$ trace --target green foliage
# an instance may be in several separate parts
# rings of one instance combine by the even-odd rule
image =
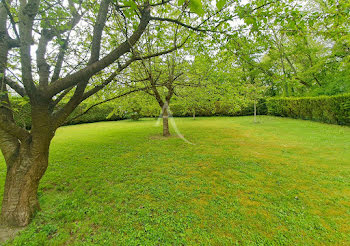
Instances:
[[[13,98],[11,101],[11,105],[15,121],[20,126],[29,129],[31,128],[31,112],[30,105],[26,99],[27,98]]]
[[[350,125],[350,94],[343,94],[345,95],[329,96],[308,97],[292,98],[293,97],[285,98],[269,98],[266,103],[268,110],[268,114],[278,116],[298,118],[336,124],[345,125]]]
[[[141,113],[142,109],[141,106],[137,106],[139,107],[133,107],[131,112],[127,115],[128,117],[129,118],[133,120],[138,120],[142,117]]]
[[[129,115],[129,116],[131,119],[137,121],[138,120],[143,116],[139,113],[141,112],[136,112],[138,111],[134,112],[131,112]]]
[[[199,15],[203,15],[204,13],[204,12],[202,4],[202,0],[190,0],[189,3],[190,10]]]
[[[71,125],[85,123],[89,123],[103,121],[113,121],[127,118],[127,115],[116,115],[114,114],[110,115],[114,108],[114,104],[103,104],[93,108],[83,115],[78,118],[68,122],[64,125]],[[31,128],[31,114],[30,105],[26,104],[22,105],[23,100],[18,99],[14,99],[12,103],[13,113],[14,111],[14,117],[17,124],[22,127],[29,129]],[[90,105],[83,104],[78,107],[72,114],[69,119],[72,119],[84,112],[88,107]]]
[[[138,120],[143,117],[158,117],[160,114],[160,109],[158,105],[139,105],[135,98],[131,99],[126,98],[124,99],[131,104],[126,104],[125,101],[113,102],[102,104],[95,107],[90,110],[85,114],[75,119],[74,118],[84,112],[89,108],[90,104],[82,104],[74,111],[65,125],[71,125],[107,121],[115,121],[123,119],[129,119]],[[253,115],[253,102],[238,106],[229,102],[221,101],[216,101],[213,103],[203,101],[195,106],[194,108],[188,106],[185,101],[176,100],[176,97],[174,101],[170,106],[171,113],[175,117],[189,117],[193,115],[193,108],[195,111],[195,116],[242,116]],[[14,100],[13,109],[16,122],[21,126],[29,129],[31,128],[30,105],[28,104],[21,105],[23,100]],[[260,99],[257,105],[257,111],[259,115],[266,115],[267,113],[265,99]]]
[[[244,116],[253,115],[254,111],[253,101],[243,105],[237,105],[236,103],[232,103],[227,101],[216,101],[213,103],[207,103],[199,104],[194,108],[196,116]],[[187,116],[192,116],[194,110],[189,110],[188,105],[184,104],[180,102],[171,104],[171,110],[174,116],[178,117]],[[260,115],[267,115],[267,110],[266,105],[264,99],[259,99],[257,106],[257,113]]]
[[[255,76],[263,77],[263,81],[269,88],[269,96],[303,96],[334,95],[350,92],[349,69],[350,64],[349,33],[349,1],[317,0],[303,1],[281,0],[268,3],[264,1],[256,0],[248,3],[241,3],[235,10],[238,15],[244,21],[243,28],[250,30],[249,35],[234,37],[231,41],[234,45],[235,53],[241,61],[240,66],[246,70],[256,69]]]
[[[114,105],[106,103],[95,107],[90,110],[85,114],[75,119],[72,118],[74,118],[84,112],[88,107],[89,106],[83,104],[77,107],[76,109],[71,115],[69,119],[73,119],[71,122],[70,120],[69,120],[66,125],[86,123],[98,122],[103,121],[113,121],[123,119],[127,118],[126,117],[125,115],[120,115],[110,114],[112,113],[114,109]]]

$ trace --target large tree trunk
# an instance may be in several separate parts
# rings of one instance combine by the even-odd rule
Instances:
[[[167,137],[170,136],[169,126],[168,117],[169,119],[168,108],[167,106],[164,106],[162,110],[163,110],[162,114],[163,122],[163,136]]]
[[[36,103],[32,108],[31,112],[32,118],[32,128],[30,134],[21,140],[9,139],[8,144],[4,144],[0,147],[4,155],[7,167],[7,171],[1,213],[1,222],[6,225],[20,227],[28,225],[35,212],[40,209],[37,194],[39,183],[45,172],[48,166],[49,148],[50,144],[55,132],[50,121],[47,103]],[[4,139],[4,132],[0,136]]]
[[[6,160],[7,168],[7,172],[4,191],[4,195],[2,204],[1,217],[2,223],[11,226],[24,226],[28,225],[35,212],[40,209],[37,194],[39,182],[46,170],[48,165],[49,142],[42,140],[39,145],[33,143],[31,138],[27,143],[21,143],[18,149],[13,153],[12,158]]]

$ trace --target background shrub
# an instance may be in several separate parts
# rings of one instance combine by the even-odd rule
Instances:
[[[257,114],[262,115],[270,115],[303,119],[342,125],[350,125],[350,94],[342,94],[344,95],[330,96],[306,97],[271,98],[265,99],[260,99],[257,104]],[[140,117],[157,117],[154,111],[124,110],[122,106],[111,103],[105,103],[93,108],[87,113],[78,118],[73,119],[78,115],[85,111],[89,106],[88,104],[82,104],[76,109],[70,117],[71,121],[67,122],[67,125],[74,124],[89,123],[103,121],[114,121],[129,118],[137,119]],[[229,103],[218,101],[214,103],[203,105],[196,111],[196,116],[240,116],[253,115],[254,111],[253,103],[251,102],[246,105],[233,110],[234,106]],[[31,125],[30,110],[30,106],[22,101],[16,99],[13,104],[14,114],[16,121],[23,127],[29,129]],[[188,110],[180,103],[176,102],[170,105],[173,116],[178,117],[185,117],[192,116],[193,113]],[[121,107],[117,110],[118,114],[113,114],[116,107]]]
[[[267,99],[266,104],[268,110],[268,114],[278,116],[297,118],[335,124],[344,125],[350,125],[350,94],[342,94],[344,95],[330,96],[307,97],[291,98],[293,97],[285,98],[271,98]]]
[[[246,105],[237,107],[238,106],[227,102],[221,101],[217,101],[212,104],[205,104],[198,107],[195,112],[197,116],[246,116],[254,114],[254,104],[251,102]],[[175,103],[170,105],[173,116],[178,117],[188,117],[193,115],[192,111],[185,108],[185,106],[180,103]],[[266,99],[260,99],[257,103],[257,115],[267,115]]]
[[[136,120],[142,117],[158,117],[161,113],[159,108],[159,115],[151,110],[141,110],[138,108],[132,107],[132,109],[123,109],[123,106],[117,105],[112,102],[99,105],[93,108],[83,115],[77,118],[76,117],[84,112],[90,105],[88,104],[83,104],[77,107],[70,117],[68,122],[64,125],[69,125],[85,123],[89,123],[103,121],[113,121],[130,118]],[[196,116],[236,116],[253,115],[254,111],[253,102],[245,106],[242,106],[235,110],[232,110],[234,106],[228,103],[218,101],[212,104],[200,105],[196,111]],[[21,126],[30,129],[31,125],[30,109],[30,105],[19,100],[15,100],[12,106],[14,109],[16,122]],[[176,117],[188,117],[193,115],[193,113],[187,110],[184,105],[176,102],[170,105],[172,114]],[[260,99],[257,104],[257,113],[261,115],[267,114],[266,101],[265,99]],[[115,110],[117,106],[119,110]]]

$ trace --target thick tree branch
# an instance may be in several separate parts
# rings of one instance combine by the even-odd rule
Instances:
[[[48,43],[56,36],[58,37],[69,30],[70,32],[79,22],[82,17],[78,13],[74,7],[73,3],[69,0],[72,17],[68,26],[64,28],[59,30],[55,27],[50,27],[50,29],[44,29],[42,30],[37,51],[37,66],[39,70],[39,83],[41,87],[46,88],[49,82],[50,67],[47,62],[45,57]],[[60,49],[54,71],[54,73],[51,80],[57,80],[59,76],[62,66],[64,58],[65,52],[67,47],[70,34],[69,32],[67,39],[63,41],[63,43],[60,47]]]
[[[30,137],[30,135],[28,131],[16,125],[17,124],[7,118],[3,115],[0,115],[0,128],[22,141],[29,137]]]
[[[64,91],[52,102],[51,107],[54,108],[58,103],[62,101],[65,96],[74,88],[72,87],[70,88],[69,88]]]
[[[128,40],[125,41],[115,49],[107,55],[98,61],[95,62],[81,70],[62,79],[60,79],[50,84],[47,91],[49,96],[53,96],[62,91],[70,87],[75,85],[83,79],[89,79],[95,74],[99,72],[113,63],[119,58],[123,55],[130,51],[132,45],[134,45],[139,39],[148,25],[150,18],[150,10],[151,9],[147,8],[142,11],[142,17],[139,25],[137,29]]]
[[[114,72],[100,85],[95,86],[94,88],[89,91],[85,93],[82,100],[84,100],[88,98],[99,91],[106,87],[109,83],[111,83],[116,76],[122,71],[129,66],[132,62],[140,60],[146,60],[155,57],[167,54],[172,52],[182,47],[185,43],[188,37],[187,37],[185,41],[181,44],[179,46],[175,46],[172,48],[168,50],[163,51],[149,55],[142,57],[141,56],[133,57],[121,66]]]
[[[27,94],[30,98],[34,98],[37,91],[33,80],[32,69],[31,47],[33,40],[32,33],[34,17],[36,16],[39,8],[40,0],[32,0],[27,2],[25,1],[21,1],[20,11],[19,16],[19,29],[21,45],[20,46],[20,51],[22,75],[23,83]]]
[[[17,39],[13,39],[9,37],[7,43],[8,41],[9,48],[15,48],[20,47],[20,41]]]
[[[310,85],[298,76],[298,73],[296,69],[290,60],[288,56],[284,53],[283,48],[282,50],[282,54],[287,61],[292,70],[293,70],[295,77],[299,82],[307,87],[310,87]],[[282,44],[281,45],[282,47]]]
[[[53,74],[51,78],[51,82],[58,80],[60,75],[64,59],[67,48],[68,48],[69,38],[70,35],[68,35],[67,39],[64,40],[62,46],[61,44],[59,52],[58,54],[56,63]]]
[[[19,148],[20,144],[17,138],[12,135],[9,134],[0,127],[0,148],[3,155],[5,159],[8,168],[8,161],[12,159],[14,155],[16,155],[17,152]]]
[[[73,12],[73,18],[71,22],[71,27],[66,39],[60,41],[63,41],[63,44],[60,45],[60,49],[58,54],[56,64],[54,70],[54,72],[51,79],[51,82],[55,81],[59,79],[63,63],[66,52],[67,51],[70,38],[71,31],[72,31],[74,27],[78,24],[80,20],[83,15],[79,15],[77,11],[75,10],[74,5],[71,0],[69,2]],[[57,35],[61,40],[60,34],[63,34],[63,31]]]
[[[16,82],[12,80],[9,78],[5,77],[5,83],[8,85],[21,96],[23,97],[26,96],[26,92],[24,88]]]
[[[6,11],[8,16],[9,16],[12,27],[18,41],[20,40],[20,39],[16,26],[16,24],[12,15],[10,11],[9,7],[6,2],[6,0],[2,0],[2,3]]]
[[[48,84],[49,75],[50,71],[50,67],[45,58],[45,56],[47,48],[48,43],[52,40],[53,36],[53,35],[49,30],[45,29],[43,29],[40,40],[39,41],[38,48],[36,53],[37,57],[37,63],[39,78],[39,83],[41,87],[46,88]]]
[[[167,1],[162,0],[161,2],[153,4],[149,4],[150,7],[152,7],[164,5],[172,1],[173,0],[165,0]],[[127,5],[116,5],[116,8],[122,9],[126,8],[130,8],[133,6]]]
[[[144,91],[150,89],[146,87],[144,88],[140,88],[130,91],[124,93],[108,99],[101,102],[95,104],[86,109],[84,112],[74,117],[65,123],[71,122],[76,119],[84,115],[90,111],[93,108],[99,105],[115,100],[124,96],[126,96],[135,92]]]
[[[178,20],[172,19],[170,18],[154,17],[152,15],[151,20],[161,21],[170,22],[184,27],[188,29],[200,32],[213,32],[222,33],[219,31],[207,29],[201,29],[199,26],[195,27],[192,26],[184,23]]]
[[[73,95],[67,103],[60,109],[52,115],[52,121],[55,129],[59,127],[69,116],[82,101],[83,96],[85,90],[88,83],[88,80],[81,80],[79,84],[77,85]]]
[[[89,61],[88,64],[91,64],[99,60],[101,45],[101,41],[103,30],[105,26],[110,0],[103,0],[100,6],[100,7],[96,22],[94,26],[92,43],[91,50],[91,56]]]
[[[113,81],[116,76],[123,70],[128,67],[131,63],[138,60],[147,59],[169,53],[183,46],[188,38],[188,36],[183,43],[179,46],[175,46],[171,49],[153,54],[143,57],[137,56],[139,57],[133,57],[129,60],[123,65],[121,66],[114,72],[101,84],[88,91],[83,94],[82,85],[79,85],[70,101],[61,109],[53,115],[53,119],[55,123],[55,127],[59,127],[69,115],[70,113],[74,111],[75,107],[79,105],[80,103],[104,88]],[[87,84],[84,84],[84,91]]]

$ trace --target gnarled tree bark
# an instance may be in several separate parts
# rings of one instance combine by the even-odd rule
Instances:
[[[4,195],[2,204],[1,217],[3,223],[12,226],[26,226],[30,221],[33,216],[40,208],[37,193],[40,180],[44,174],[48,165],[48,154],[49,146],[43,146],[43,151],[37,151],[33,145],[32,140],[29,139],[25,142],[20,144],[19,146],[12,155],[12,158],[6,161],[7,167],[7,172],[4,191]]]
[[[45,172],[48,166],[49,149],[51,141],[54,135],[55,130],[52,126],[49,115],[48,107],[48,103],[42,103],[32,102],[32,115],[33,119],[31,132],[17,138],[0,129],[0,138],[2,142],[0,146],[5,159],[7,170],[1,213],[1,223],[11,226],[26,226],[30,221],[33,216],[40,208],[37,194],[39,183]],[[3,141],[7,138],[7,142]]]

